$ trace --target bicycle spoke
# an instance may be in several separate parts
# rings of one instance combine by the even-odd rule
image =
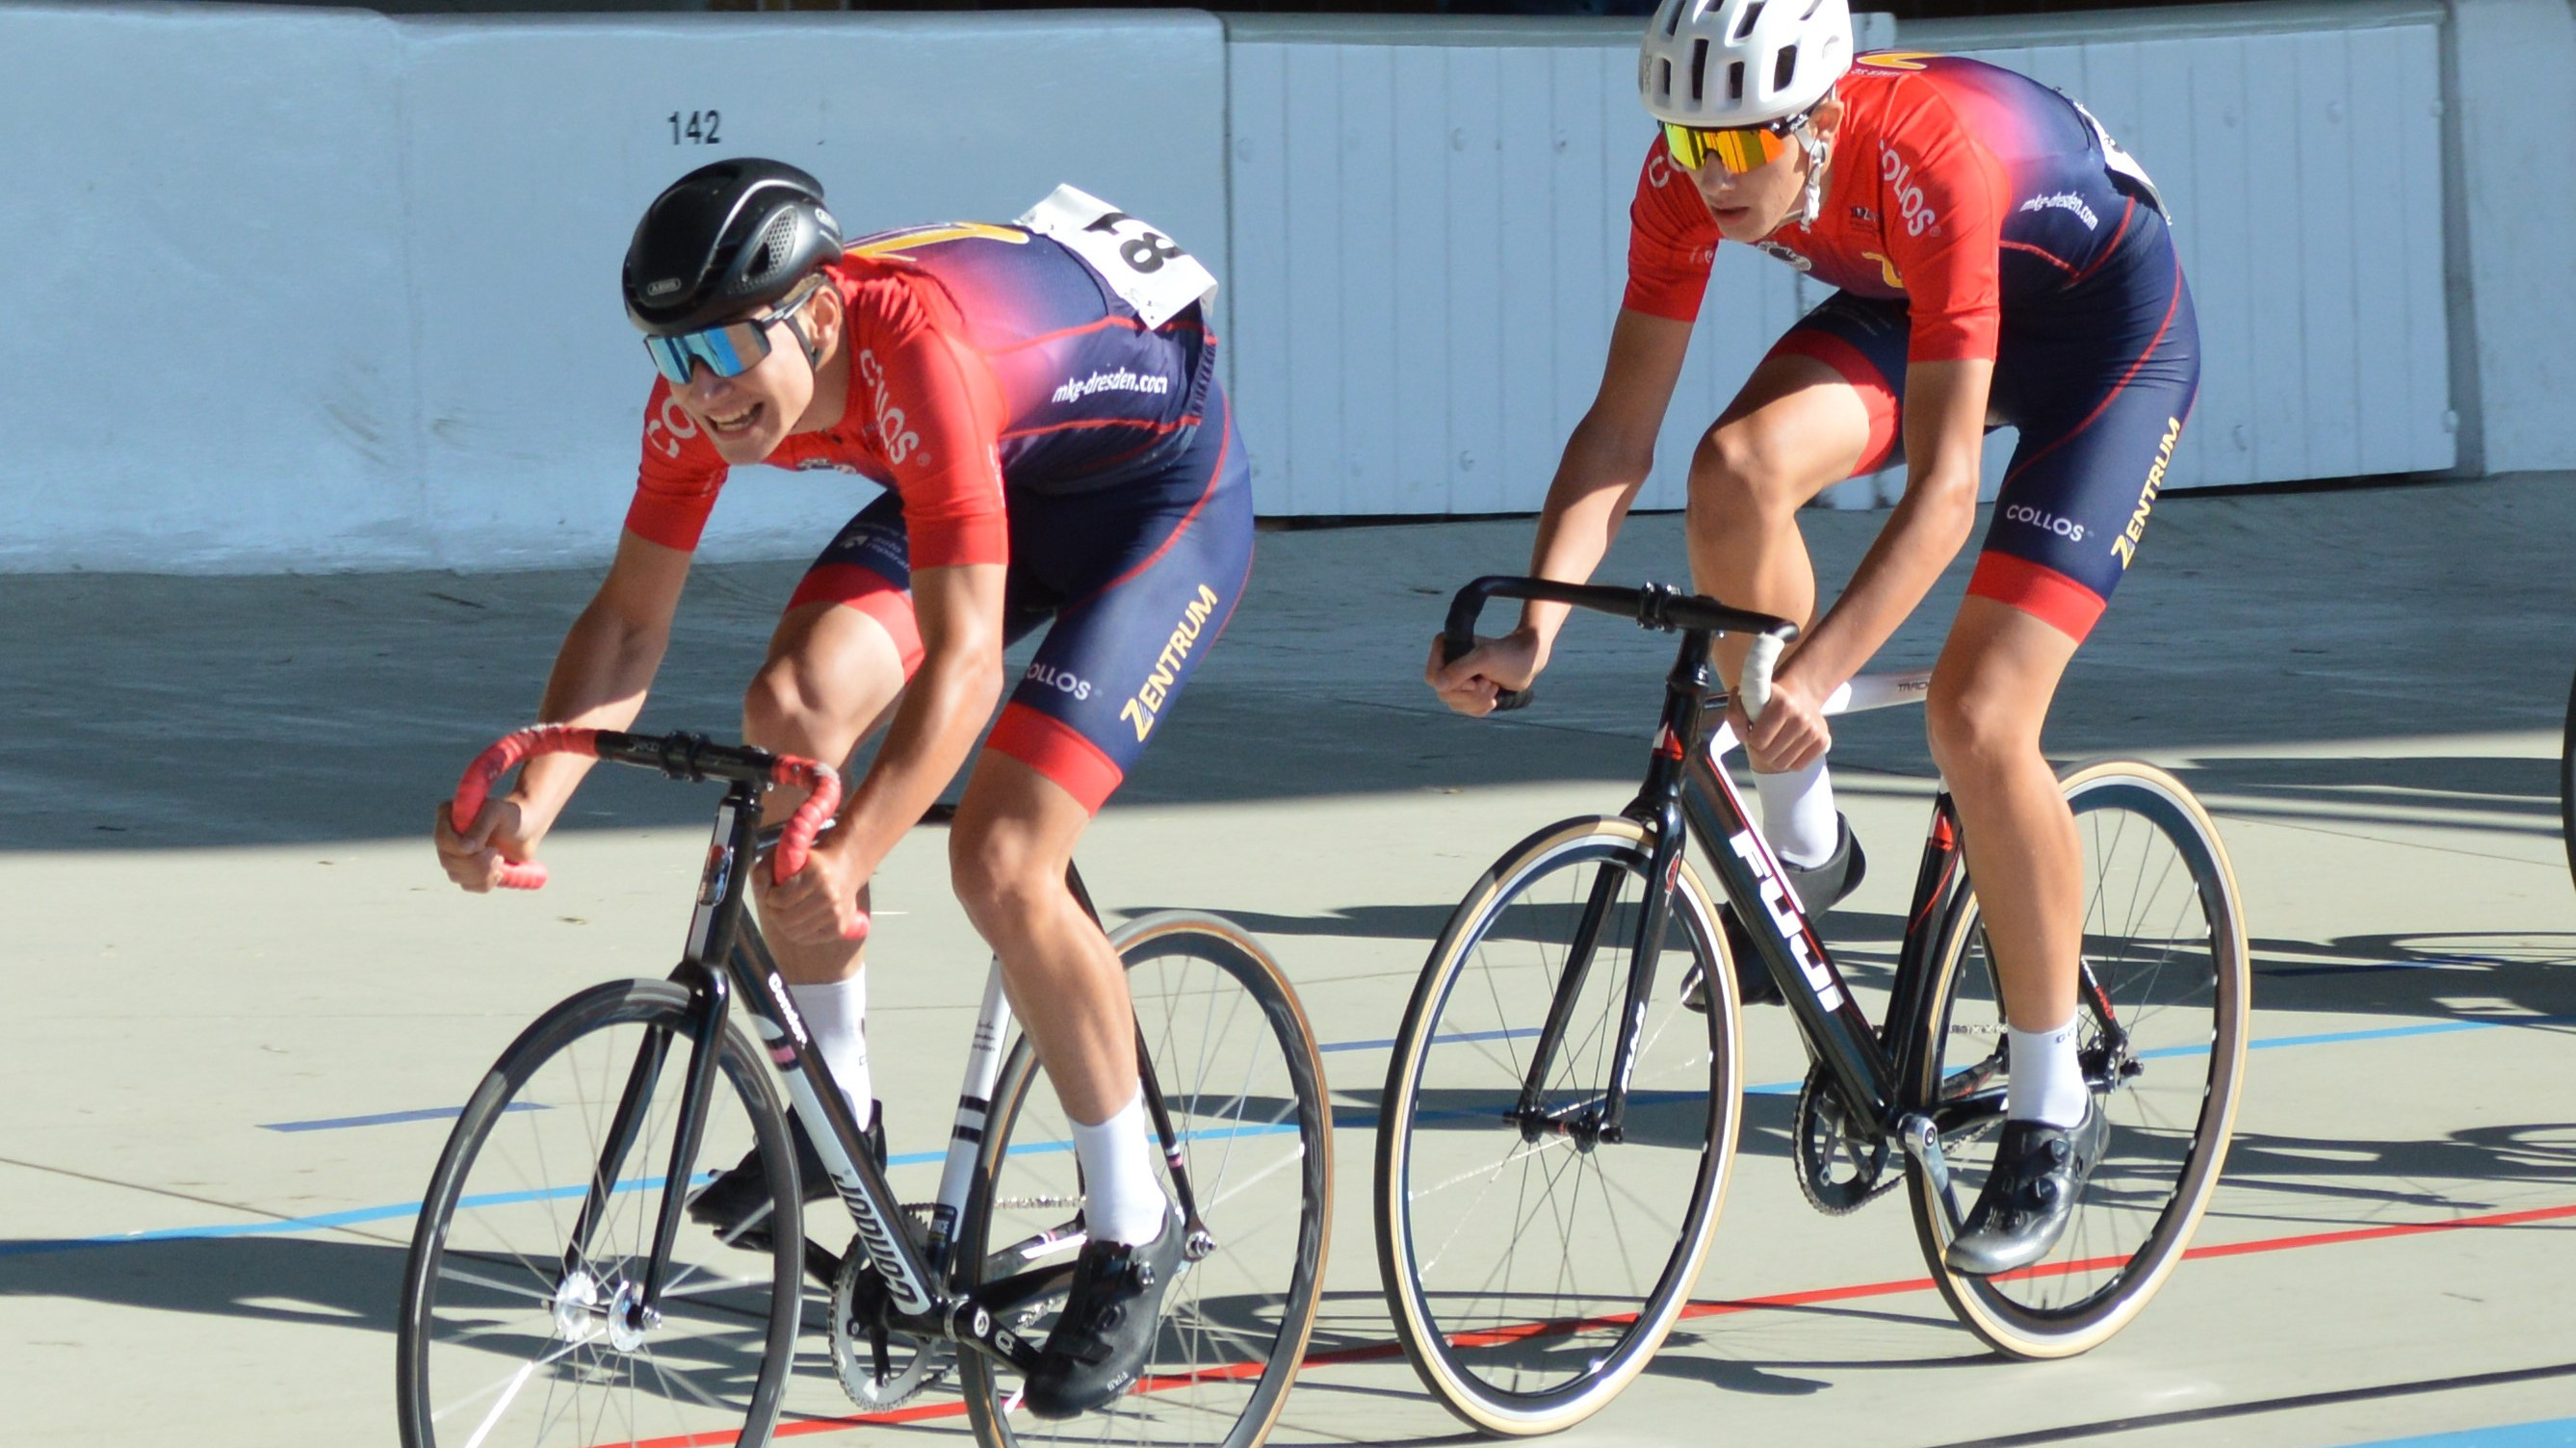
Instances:
[[[799,1244],[793,1230],[781,1230],[782,1248],[757,1258],[728,1247],[702,1229],[684,1227],[660,1273],[663,1313],[644,1315],[637,1306],[662,1213],[691,1183],[664,1179],[693,1060],[700,1050],[719,1050],[717,1086],[708,1099],[705,1150],[738,1149],[756,1134],[754,1111],[778,1125],[757,1059],[734,1032],[671,1053],[648,1083],[635,1070],[656,1028],[678,1030],[690,1007],[686,990],[658,981],[596,987],[559,1007],[523,1036],[494,1072],[510,1086],[458,1119],[458,1141],[433,1188],[413,1254],[436,1250],[407,1289],[402,1323],[406,1438],[423,1448],[433,1443],[583,1448],[651,1423],[661,1437],[729,1441],[757,1416],[772,1411],[788,1370],[800,1300],[777,1289]],[[630,1138],[613,1162],[619,1103],[632,1088]],[[569,1253],[578,1210],[597,1210],[586,1250]],[[511,1110],[510,1097],[545,1100],[546,1111]],[[602,1167],[618,1169],[602,1190]]]

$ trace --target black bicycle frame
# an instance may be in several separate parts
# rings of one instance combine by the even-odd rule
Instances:
[[[951,1237],[938,1233],[926,1252],[902,1225],[902,1208],[805,1026],[765,944],[746,917],[749,871],[767,863],[758,815],[775,760],[761,750],[714,745],[696,736],[643,737],[602,731],[600,758],[657,768],[676,779],[729,781],[704,867],[686,946],[671,978],[691,991],[686,1031],[693,1046],[638,1311],[656,1317],[664,1272],[681,1226],[719,1063],[718,1047],[731,1000],[739,998],[789,1090],[795,1111],[820,1110],[830,1144],[818,1140],[838,1194],[894,1309],[893,1325],[913,1333],[962,1343],[1027,1373],[1035,1369],[1038,1347],[1000,1324],[1015,1311],[1064,1289],[1071,1264],[1028,1269],[967,1290],[955,1285],[965,1266],[953,1259]],[[621,1097],[565,1255],[567,1273],[584,1259],[640,1129],[642,1109],[667,1064],[672,1027],[649,1032]],[[1191,1240],[1207,1235],[1139,1024],[1137,1065]],[[1078,877],[1068,869],[1068,885],[1095,925],[1100,919]],[[796,1102],[800,1085],[812,1100]]]
[[[1728,700],[1709,663],[1709,644],[1721,631],[1794,636],[1789,623],[1656,586],[1627,589],[1498,576],[1478,579],[1456,595],[1444,632],[1448,657],[1471,648],[1475,618],[1487,598],[1506,597],[1552,601],[1633,617],[1641,626],[1682,632],[1645,781],[1624,813],[1645,826],[1649,852],[1646,895],[1633,932],[1622,1030],[1602,1097],[1551,1113],[1544,1106],[1546,1082],[1606,929],[1624,870],[1615,862],[1602,864],[1570,943],[1567,960],[1511,1117],[1527,1140],[1553,1131],[1583,1141],[1620,1141],[1639,1039],[1650,1008],[1686,839],[1697,839],[1762,965],[1786,999],[1801,1033],[1843,1098],[1849,1116],[1922,1158],[1946,1202],[1950,1192],[1939,1135],[2001,1112],[1987,1079],[1954,1079],[1924,1100],[1923,1032],[1894,1028],[1921,1019],[1935,983],[1931,952],[1965,904],[1956,811],[1946,790],[1938,794],[1918,873],[1884,1030],[1863,1013],[1711,746]],[[1498,707],[1518,707],[1529,699],[1525,691],[1499,696]]]

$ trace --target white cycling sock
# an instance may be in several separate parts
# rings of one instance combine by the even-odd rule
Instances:
[[[806,1024],[809,1039],[826,1064],[862,1132],[869,1126],[873,1108],[871,1068],[864,1030],[865,968],[843,980],[825,983],[790,984],[788,990]]]
[[[1838,815],[1825,757],[1803,768],[1778,774],[1755,771],[1753,778],[1760,804],[1762,835],[1785,864],[1807,870],[1830,859],[1839,841]],[[1811,909],[1820,908],[1817,902],[1800,902]]]
[[[2077,1051],[2076,1020],[2071,1017],[2064,1025],[2051,1031],[2027,1032],[2007,1026],[2008,1060],[2007,1119],[2037,1122],[2070,1129],[2081,1124],[2088,1108],[2088,1092],[2083,1080]]]
[[[1075,1150],[1084,1175],[1086,1192],[1084,1215],[1090,1238],[1138,1246],[1158,1237],[1171,1206],[1154,1172],[1155,1144],[1140,1085],[1131,1101],[1107,1121],[1094,1125],[1071,1121]]]

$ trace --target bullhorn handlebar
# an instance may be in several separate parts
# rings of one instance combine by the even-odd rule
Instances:
[[[1487,575],[1468,583],[1453,597],[1442,635],[1443,662],[1461,657],[1475,646],[1475,625],[1487,600],[1501,598],[1555,602],[1631,619],[1641,627],[1661,631],[1751,634],[1751,647],[1737,688],[1749,718],[1759,716],[1771,693],[1771,677],[1783,647],[1797,636],[1798,627],[1787,620],[1731,607],[1707,597],[1656,584],[1635,588],[1570,583],[1534,577]],[[1500,691],[1495,702],[1497,711],[1523,708],[1535,694],[1533,689]]]

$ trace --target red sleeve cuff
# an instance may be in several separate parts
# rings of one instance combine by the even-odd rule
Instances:
[[[1992,311],[1955,316],[1914,319],[1907,354],[1909,362],[1929,362],[1996,359],[1999,352],[2000,316]]]
[[[1622,299],[1624,309],[1683,323],[1695,323],[1704,300],[1705,279],[1696,286],[1685,287],[1677,285],[1658,288],[1641,285],[1633,276]]]
[[[1003,513],[986,513],[953,518],[907,519],[909,559],[913,569],[980,564],[1005,564],[1009,563],[1008,521]]]
[[[679,497],[638,489],[625,520],[625,528],[647,541],[683,552],[693,552],[699,543],[714,500],[711,494],[703,498]]]

